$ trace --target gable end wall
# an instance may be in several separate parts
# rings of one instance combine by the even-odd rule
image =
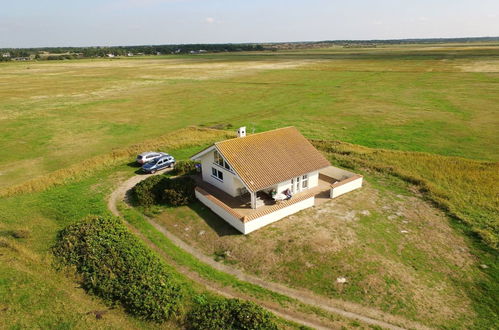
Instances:
[[[238,196],[239,192],[239,189],[245,187],[235,173],[228,170],[214,163],[214,150],[201,157],[200,161],[202,168],[202,175],[203,181],[207,182],[216,187],[222,190],[228,194],[234,197]],[[223,181],[222,181],[212,176],[212,168],[215,168],[223,173]]]

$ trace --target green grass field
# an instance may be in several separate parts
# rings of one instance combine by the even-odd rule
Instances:
[[[240,235],[229,225],[199,202],[186,207],[155,209],[147,211],[171,232],[215,259],[266,279],[299,288],[306,288],[324,296],[338,298],[378,308],[384,311],[418,321],[428,326],[438,328],[494,328],[498,303],[497,299],[499,271],[497,260],[498,224],[496,215],[499,211],[495,184],[499,174],[497,163],[423,153],[372,149],[339,142],[314,141],[315,145],[336,165],[350,168],[366,177],[361,189],[324,204],[295,214],[246,236]],[[342,286],[334,281],[339,276],[346,276],[349,284]]]
[[[212,142],[229,137],[236,127],[246,125],[249,133],[290,125],[296,126],[334,162],[364,172],[369,180],[366,190],[396,204],[407,198],[447,216],[425,218],[431,228],[425,231],[414,217],[413,238],[386,234],[401,229],[380,212],[372,212],[345,229],[353,237],[351,250],[326,254],[320,268],[303,271],[303,260],[317,255],[309,245],[301,254],[286,254],[286,247],[300,247],[299,242],[275,241],[274,252],[289,259],[276,264],[270,279],[376,308],[440,328],[494,328],[497,311],[497,261],[499,193],[496,187],[499,151],[499,43],[383,46],[373,49],[350,49],[338,48],[252,53],[239,53],[18,63],[0,63],[0,274],[0,324],[13,328],[155,328],[159,325],[137,320],[85,293],[71,275],[54,271],[50,249],[58,230],[88,214],[107,214],[105,199],[117,183],[132,175],[136,169],[126,165],[140,149],[161,149],[175,152],[178,159],[185,158]],[[190,256],[175,248],[131,210],[128,219],[148,238],[170,254],[172,261],[206,278],[264,300],[274,300],[307,313],[307,307],[295,305],[286,298],[237,281],[193,260]],[[329,268],[357,274],[348,290],[341,291],[319,280],[333,276]],[[181,221],[187,220],[206,226],[194,209],[169,211]],[[357,325],[331,315],[327,316],[337,327]],[[279,237],[279,233],[265,231],[255,233],[246,244],[262,236]],[[223,131],[184,129],[191,125],[227,129]],[[275,275],[284,270],[301,275],[291,278]],[[96,319],[94,311],[106,311],[104,321]],[[369,209],[364,199],[357,207],[359,212]],[[248,271],[258,273],[258,265],[248,263]],[[177,323],[167,323],[162,328],[179,327]],[[27,233],[27,237],[16,238],[16,232]],[[435,238],[419,246],[429,236]]]
[[[485,44],[472,47],[455,45],[451,47],[415,46],[356,50],[337,48],[288,52],[213,55],[152,58],[15,63],[0,63],[0,187],[11,185],[117,148],[160,135],[190,125],[247,125],[250,132],[291,125],[297,126],[306,136],[313,138],[336,139],[365,146],[414,151],[421,151],[479,159],[499,160],[498,118],[499,44]]]
[[[58,231],[90,214],[101,215],[109,215],[106,202],[109,193],[120,182],[133,175],[137,168],[128,164],[129,158],[105,169],[95,166],[92,174],[68,179],[65,183],[49,187],[37,192],[18,194],[0,199],[0,299],[0,322],[2,329],[48,328],[65,329],[117,329],[121,328],[134,329],[184,329],[182,323],[175,319],[161,324],[136,319],[128,315],[120,308],[107,305],[96,297],[88,294],[79,286],[77,277],[70,271],[55,271],[54,260],[51,250]],[[141,215],[133,209],[123,210],[127,220],[153,242],[169,257],[165,260],[171,265],[176,264],[187,267],[201,276],[223,287],[232,287],[234,292],[300,312],[308,314],[314,313],[327,320],[336,328],[353,324],[360,329],[370,329],[366,325],[320,311],[299,303],[292,299],[239,280],[205,265],[177,247],[145,221]],[[185,280],[188,297],[212,294],[191,281]],[[173,153],[183,158],[192,152],[192,147],[169,148]],[[298,325],[279,319],[280,326],[284,329],[299,329]],[[178,136],[188,140],[192,133],[178,132]],[[204,132],[205,142],[213,138],[213,132]],[[18,237],[15,233],[24,233],[23,237]],[[197,144],[196,150],[204,146]],[[96,318],[96,314],[101,314],[102,318]],[[218,132],[222,136],[226,133]]]

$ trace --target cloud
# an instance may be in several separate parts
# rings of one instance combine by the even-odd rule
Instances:
[[[215,23],[217,21],[212,17],[206,17],[205,20],[206,23],[211,24]]]

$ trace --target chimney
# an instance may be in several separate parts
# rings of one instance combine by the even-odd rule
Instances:
[[[247,136],[246,135],[246,127],[240,127],[237,132],[237,134],[239,138]]]

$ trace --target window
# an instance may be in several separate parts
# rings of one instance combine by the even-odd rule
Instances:
[[[223,172],[213,167],[212,168],[212,176],[220,180],[221,181],[223,181]]]
[[[215,151],[214,154],[214,163],[222,167],[223,167],[228,170],[231,171],[231,169],[229,165],[217,151]]]
[[[307,175],[303,175],[302,180],[302,188],[308,188],[308,175],[306,174]]]
[[[219,165],[223,167],[224,165],[224,161],[220,154],[216,151],[214,153],[214,162]]]

